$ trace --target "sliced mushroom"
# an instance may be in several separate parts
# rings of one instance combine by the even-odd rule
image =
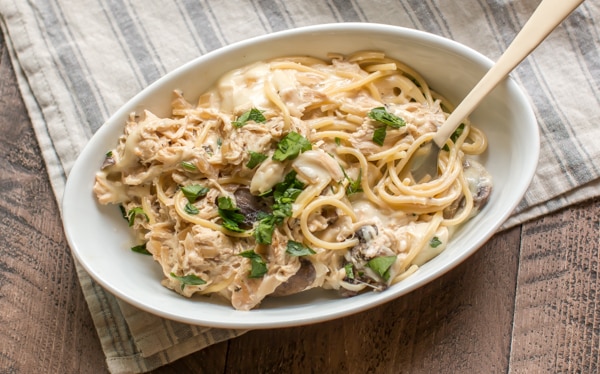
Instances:
[[[474,209],[480,210],[485,206],[489,199],[493,187],[492,178],[488,171],[484,168],[482,164],[472,160],[465,160],[463,165],[464,169],[464,175],[467,181],[474,200]]]
[[[378,230],[376,226],[372,225],[367,225],[360,227],[355,233],[360,243],[365,244],[372,240],[373,239],[378,235]]]
[[[379,235],[379,231],[377,227],[373,225],[366,225],[357,229],[355,236],[359,239],[359,243],[349,250],[344,257],[345,261],[343,268],[350,267],[352,276],[347,275],[341,284],[339,291],[342,296],[354,296],[367,287],[380,291],[386,289],[388,286],[387,282],[378,275],[371,269],[367,265],[370,260],[378,256],[393,255],[393,251],[383,245],[382,241],[378,239]]]
[[[305,290],[312,285],[314,281],[316,276],[316,272],[314,267],[310,261],[305,259],[301,259],[301,266],[296,274],[291,277],[285,282],[278,286],[275,291],[270,295],[275,296],[285,296],[295,294],[301,292]]]
[[[262,213],[267,213],[271,212],[271,204],[269,199],[258,196],[252,195],[249,188],[245,186],[240,186],[234,193],[237,207],[244,216],[246,220],[241,224],[246,228],[251,227],[259,218]]]
[[[491,194],[493,185],[491,176],[487,170],[479,163],[473,160],[465,160],[463,164],[463,174],[469,186],[469,189],[473,198],[473,215],[477,214],[487,203]],[[444,210],[444,217],[448,219],[454,217],[464,206],[464,195],[462,198],[458,199]]]

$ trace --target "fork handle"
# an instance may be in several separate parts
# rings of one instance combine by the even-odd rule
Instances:
[[[574,10],[585,0],[543,0],[506,50],[498,60],[454,110],[439,129],[432,140],[441,148],[460,124],[476,107],[487,94],[501,81],[526,57]]]

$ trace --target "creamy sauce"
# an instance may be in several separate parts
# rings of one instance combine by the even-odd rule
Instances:
[[[225,111],[232,113],[241,113],[253,107],[260,108],[270,107],[271,105],[264,95],[264,88],[265,80],[270,71],[269,65],[263,62],[259,62],[242,69],[235,70],[224,76],[218,83],[218,89],[221,94],[221,108]]]

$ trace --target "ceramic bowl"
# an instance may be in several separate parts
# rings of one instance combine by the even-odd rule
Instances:
[[[421,73],[431,87],[454,103],[459,102],[492,65],[492,61],[475,51],[454,41],[431,34],[401,27],[361,23],[340,23],[299,28],[254,38],[230,45],[195,59],[166,75],[135,96],[114,114],[93,136],[74,165],[68,178],[63,201],[64,228],[74,256],[102,287],[132,305],[165,318],[193,324],[225,328],[270,328],[315,323],[360,312],[407,294],[449,271],[471,255],[493,235],[521,200],[535,171],[539,153],[539,134],[536,120],[527,98],[514,80],[509,78],[501,83],[480,105],[470,117],[489,138],[489,149],[479,158],[494,179],[494,191],[482,212],[459,229],[445,251],[424,265],[414,275],[382,292],[365,293],[351,298],[341,298],[335,291],[313,290],[287,297],[266,299],[257,310],[236,311],[228,303],[206,298],[185,298],[161,285],[162,273],[159,265],[148,256],[142,256],[129,250],[132,244],[132,236],[117,207],[98,204],[92,191],[94,176],[104,160],[106,151],[114,147],[129,114],[147,109],[161,116],[169,116],[173,89],[181,89],[191,103],[228,71],[259,60],[292,55],[306,55],[325,57],[329,52],[350,53],[362,50],[378,50],[402,61]]]

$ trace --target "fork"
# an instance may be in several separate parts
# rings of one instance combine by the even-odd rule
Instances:
[[[437,178],[439,170],[438,163],[440,151],[460,124],[477,106],[487,94],[491,91],[518,65],[572,12],[585,0],[543,0],[505,51],[498,60],[482,78],[448,117],[431,140],[424,145],[420,150],[412,156],[408,163],[415,184],[430,176],[425,181]]]

